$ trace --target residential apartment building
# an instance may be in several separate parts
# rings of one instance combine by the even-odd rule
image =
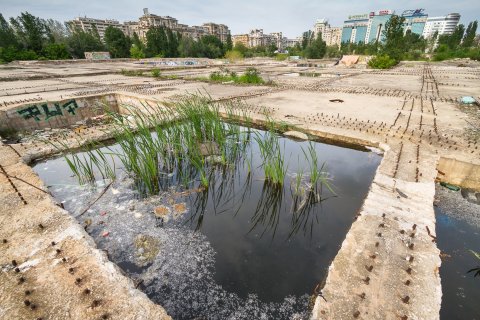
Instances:
[[[233,45],[237,45],[235,44],[240,43],[242,44],[246,47],[250,46],[249,45],[249,35],[247,34],[240,34],[238,35],[233,35],[232,38]]]
[[[270,38],[269,40],[269,44],[274,43],[277,48],[279,51],[283,51],[284,47],[284,42],[283,33],[281,32],[276,32],[268,34]]]
[[[327,20],[325,19],[319,19],[315,24],[313,30],[312,30],[315,36],[319,34],[320,32],[322,35],[322,40],[325,41],[327,46],[331,46],[335,45],[340,46],[341,42],[342,28],[340,27],[331,27]]]
[[[230,31],[226,25],[222,24],[218,24],[211,22],[207,23],[204,23],[202,26],[206,31],[208,35],[213,35],[219,38],[222,42],[226,42],[229,34],[230,34]]]
[[[294,39],[283,38],[283,44],[284,48],[292,48],[296,46],[298,43],[298,45],[301,44],[302,40],[302,37],[298,37]]]
[[[282,32],[276,32],[268,34],[264,34],[263,29],[253,29],[247,34],[232,35],[232,41],[234,44],[241,43],[247,47],[267,46],[273,44],[276,46],[279,51],[283,51],[285,47],[285,42],[286,38],[284,38]]]
[[[95,27],[97,30],[101,40],[103,41],[106,29],[110,26],[117,28],[121,30],[125,33],[128,33],[125,25],[116,20],[102,19],[96,19],[84,17],[78,17],[66,23],[70,30],[74,30],[76,27],[85,32],[89,32]]]
[[[67,22],[71,29],[78,27],[85,31],[91,30],[94,25],[97,29],[102,40],[103,40],[105,30],[109,25],[118,28],[127,35],[132,37],[135,32],[141,40],[146,41],[146,34],[150,28],[163,26],[179,33],[183,36],[187,36],[197,40],[205,35],[213,35],[219,38],[222,42],[226,42],[230,31],[226,25],[213,23],[212,22],[206,23],[201,26],[187,26],[189,25],[179,23],[177,19],[169,16],[161,16],[149,13],[148,8],[143,8],[143,15],[136,21],[128,21],[121,23],[115,20],[107,20],[95,19],[84,17],[79,17]]]
[[[424,38],[429,38],[433,36],[437,31],[439,35],[446,34],[452,34],[459,22],[461,16],[457,13],[451,13],[444,16],[427,18],[424,29],[422,34]]]
[[[265,46],[267,41],[266,40],[266,36],[263,32],[263,29],[251,29],[248,35],[248,47],[250,47]]]

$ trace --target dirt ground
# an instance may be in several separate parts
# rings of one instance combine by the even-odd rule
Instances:
[[[384,150],[384,157],[362,208],[329,270],[329,275],[312,312],[312,319],[438,319],[442,293],[438,270],[441,263],[435,241],[435,217],[433,207],[436,180],[454,176],[458,184],[468,183],[470,187],[480,189],[480,144],[464,134],[471,116],[458,107],[458,98],[468,95],[480,100],[480,64],[471,62],[419,63],[403,63],[391,70],[378,71],[359,66],[350,68],[334,65],[329,61],[318,63],[321,67],[299,67],[296,63],[257,59],[234,64],[211,61],[192,67],[162,67],[162,78],[152,78],[148,71],[152,66],[129,61],[97,63],[25,63],[0,66],[0,110],[1,127],[8,127],[8,118],[1,115],[33,105],[90,96],[113,95],[118,103],[135,100],[156,103],[175,100],[189,93],[209,94],[213,100],[241,102],[255,121],[265,120],[263,111],[268,110],[271,117],[295,128],[324,138],[376,147]],[[54,150],[47,144],[25,139],[21,141],[4,141],[0,146],[0,284],[0,319],[168,319],[166,312],[147,298],[108,258],[108,253],[100,251],[87,233],[48,193],[45,186],[28,165],[34,159],[52,154]],[[273,81],[272,85],[248,86],[211,83],[197,79],[224,68],[240,73],[250,66],[255,66],[264,78]],[[82,138],[104,139],[108,137],[108,126],[87,124],[81,133]],[[66,142],[72,146],[80,124],[60,130],[69,135]],[[447,172],[438,173],[437,164],[446,159],[455,160],[459,167],[449,166]],[[122,70],[145,70],[144,76],[124,76]],[[52,140],[59,131],[49,130]],[[318,77],[303,76],[315,73]]]

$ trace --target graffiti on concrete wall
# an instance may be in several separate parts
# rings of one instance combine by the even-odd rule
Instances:
[[[84,52],[85,58],[85,59],[90,60],[108,60],[111,58],[109,52]]]
[[[77,102],[73,99],[63,104],[55,103],[49,107],[47,103],[40,105],[33,105],[17,110],[17,113],[21,115],[25,120],[33,119],[37,122],[43,120],[47,121],[53,117],[62,116],[66,114],[75,115],[78,107]]]

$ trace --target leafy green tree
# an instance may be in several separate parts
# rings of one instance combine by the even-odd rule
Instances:
[[[300,44],[298,42],[295,46],[287,48],[288,51],[290,56],[303,56],[303,51]]]
[[[138,48],[142,50],[146,49],[145,48],[145,46],[143,42],[141,41],[136,32],[134,32],[132,38],[132,45],[134,45]]]
[[[145,47],[144,43],[140,40],[136,32],[134,32],[132,37],[131,39],[132,45],[130,49],[130,57],[133,58],[138,59],[145,58]]]
[[[464,36],[465,30],[465,28],[463,24],[461,24],[457,26],[452,34],[444,34],[439,36],[438,41],[439,46],[443,45],[447,46],[450,50],[455,50],[459,47],[462,40]]]
[[[15,19],[11,17],[10,22],[15,32],[16,36],[23,48],[27,50],[31,50],[38,54],[42,51],[43,47],[48,43],[53,42],[54,40],[49,28],[46,26],[45,21],[39,18],[34,16],[27,12],[22,12],[20,16]]]
[[[328,58],[339,58],[343,55],[342,54],[340,50],[337,45],[331,45],[333,46],[328,46],[326,47],[326,51],[325,56]]]
[[[110,53],[112,58],[126,58],[130,56],[130,46],[131,48],[130,40],[121,30],[112,26],[108,26],[105,31],[104,38],[105,44],[107,48]]]
[[[220,39],[215,36],[211,35],[206,35],[208,36],[203,36],[200,40],[200,41],[203,46],[203,56],[209,58],[215,59],[218,58],[223,57],[225,53],[223,44],[220,40]]]
[[[97,29],[95,24],[92,24],[91,29],[89,32],[98,42],[102,43],[102,41],[100,35],[98,31],[98,29]]]
[[[50,34],[53,39],[54,43],[65,43],[68,36],[68,31],[65,24],[53,19],[48,19],[44,21],[46,26],[49,30]]]
[[[0,12],[0,47],[5,48],[12,46],[16,48],[18,46],[18,42],[14,31],[9,24],[4,18],[2,14]]]
[[[239,42],[237,42],[233,48],[233,50],[240,52],[244,57],[248,50],[248,49],[243,43]]]
[[[469,48],[473,46],[476,34],[478,23],[476,19],[475,21],[469,23],[466,30],[465,35],[463,39],[462,46],[466,48]]]
[[[226,43],[226,50],[229,51],[233,49],[233,44],[231,35],[230,32],[227,36]]]
[[[275,55],[275,51],[279,50],[278,49],[278,48],[275,43],[273,43],[269,44],[266,48],[266,55],[269,57],[274,57]]]
[[[67,48],[66,44],[62,43],[52,43],[47,45],[46,45],[42,52],[42,56],[50,60],[60,60],[69,59],[72,57],[71,56],[68,51]]]
[[[326,52],[326,44],[322,39],[322,34],[318,33],[316,38],[313,40],[311,42],[305,49],[305,57],[311,59],[319,59],[323,58]]]
[[[168,49],[168,40],[165,31],[164,27],[160,26],[151,28],[147,31],[146,36],[147,43],[145,51],[146,56],[149,57],[160,56],[165,57]]]
[[[133,43],[130,49],[130,57],[136,59],[140,59],[145,58],[145,55],[143,51],[134,44]]]
[[[430,37],[426,39],[426,44],[427,52],[433,52],[437,43],[438,35],[438,31],[435,31],[433,35]]]
[[[171,29],[167,29],[166,36],[167,34],[167,47],[165,56],[168,57],[178,57],[178,49],[179,43],[178,34],[177,32],[173,32]]]
[[[182,37],[179,42],[178,50],[180,58],[181,57],[201,57],[202,52],[201,45],[200,41],[194,41],[192,38],[188,37]]]
[[[404,32],[403,25],[406,18],[396,15],[392,15],[385,25],[385,30],[383,31],[383,35],[385,39],[382,48],[382,54],[387,55],[391,58],[395,59],[396,61],[400,61],[405,51]]]
[[[79,28],[73,28],[72,32],[67,39],[67,43],[69,50],[70,54],[75,58],[84,58],[84,52],[101,51],[105,50],[104,46],[93,30],[86,32]]]
[[[304,32],[302,35],[302,39],[301,46],[302,50],[305,50],[308,45],[310,44],[313,39],[313,32],[311,30]]]
[[[401,60],[419,60],[422,56],[427,46],[427,42],[422,36],[412,32],[411,30],[407,30],[403,40],[404,44],[404,53]]]

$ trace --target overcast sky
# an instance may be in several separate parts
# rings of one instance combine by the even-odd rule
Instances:
[[[126,0],[72,0],[68,1],[56,0],[0,0],[0,12],[6,17],[18,16],[20,12],[27,11],[42,18],[51,18],[62,21],[68,20],[78,16],[85,16],[93,18],[102,18],[116,19],[122,22],[128,20],[137,20],[143,13],[142,9],[148,7],[150,13],[175,17],[182,23],[190,25],[198,25],[209,21],[228,25],[233,34],[246,33],[253,28],[262,28],[266,33],[282,31],[286,37],[298,37],[302,32],[311,28],[316,20],[322,18],[328,18],[332,26],[340,26],[349,14],[358,14],[385,9],[391,9],[399,13],[407,9],[425,8],[429,16],[438,16],[453,12],[459,12],[462,16],[461,22],[465,24],[475,19],[480,20],[480,0],[457,0],[453,1],[435,0],[416,1],[412,0],[402,1],[386,1],[320,0],[238,0],[234,1],[206,0],[172,0],[168,1]]]

